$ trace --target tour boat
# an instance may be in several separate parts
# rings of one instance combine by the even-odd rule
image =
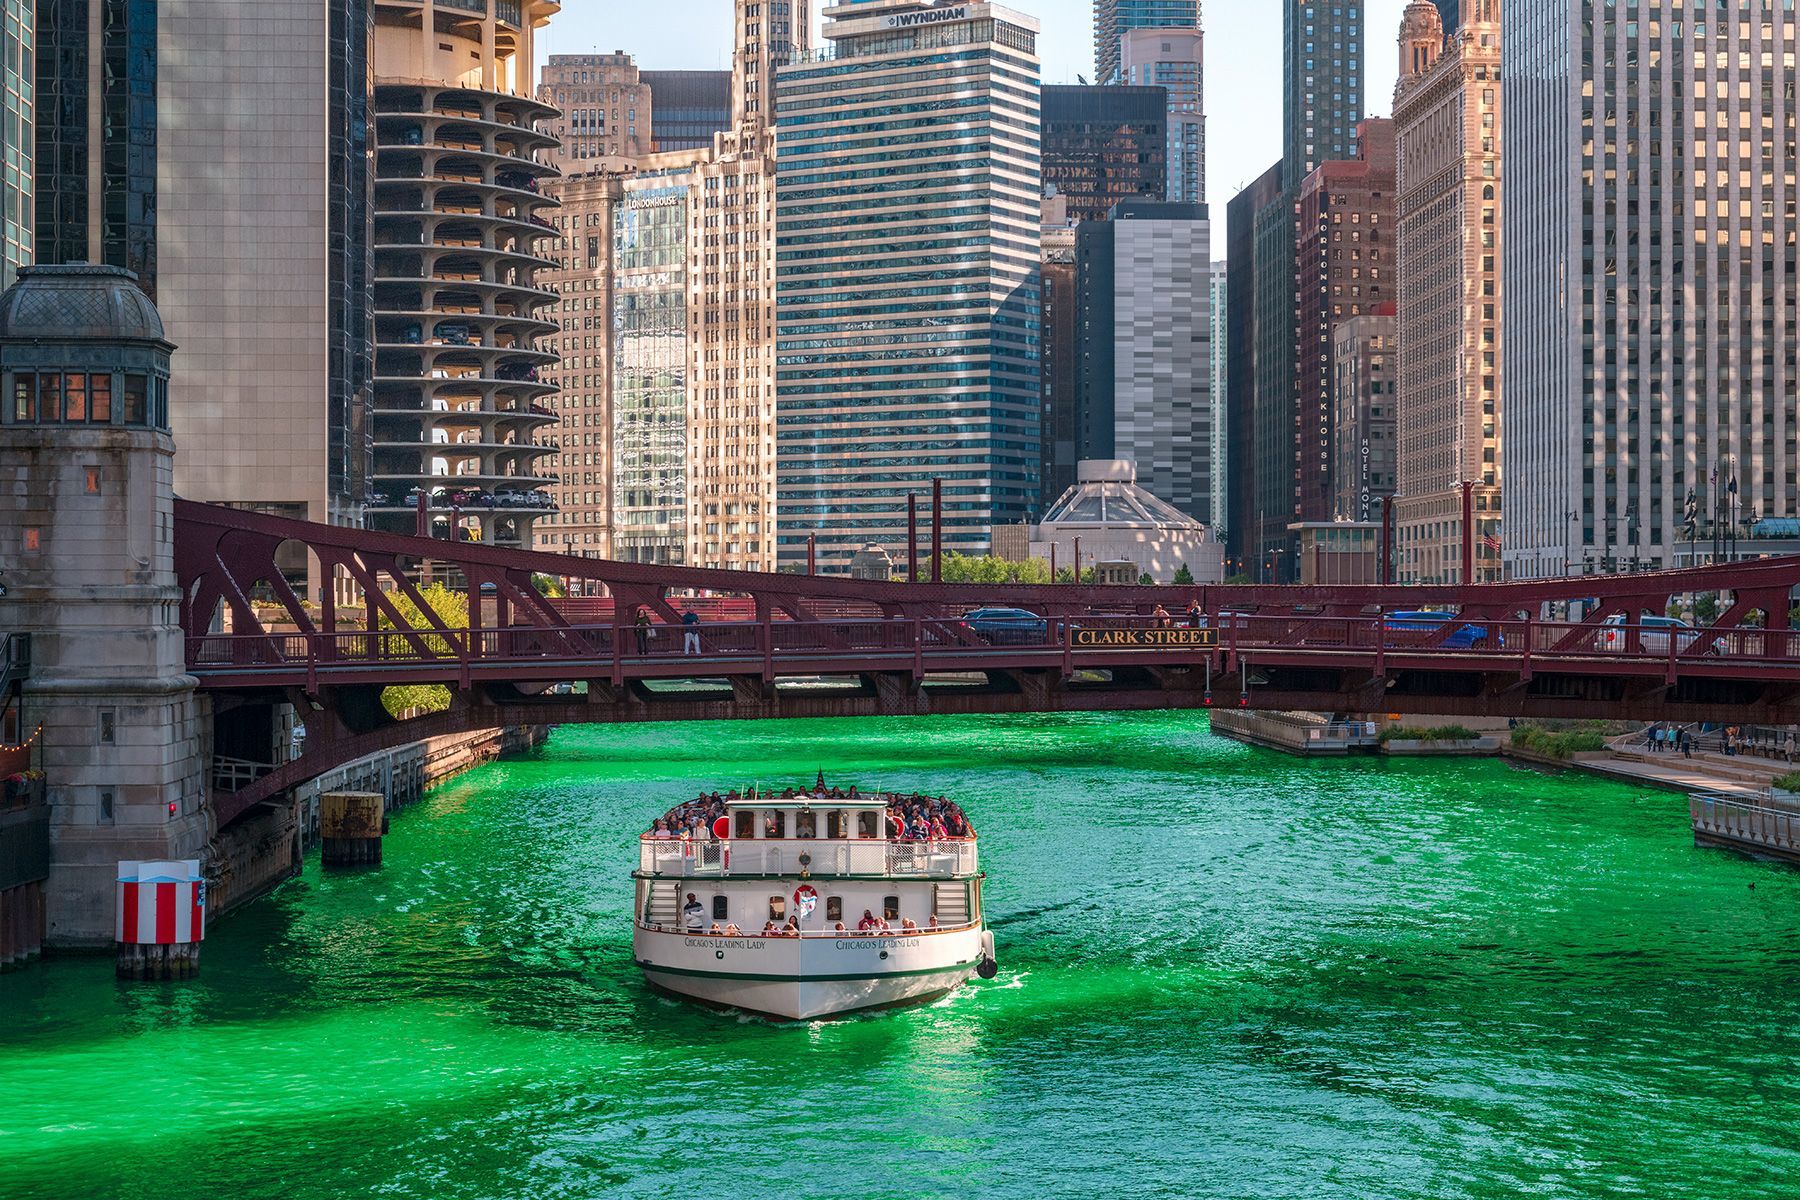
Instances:
[[[809,1019],[925,1001],[946,994],[975,974],[991,979],[996,969],[992,935],[984,928],[975,832],[956,806],[941,798],[825,788],[822,774],[813,788],[703,796],[679,807],[683,824],[700,817],[686,836],[659,827],[641,839],[636,883],[634,957],[651,987],[708,1004],[781,1019]],[[934,812],[951,815],[944,826],[907,818]]]

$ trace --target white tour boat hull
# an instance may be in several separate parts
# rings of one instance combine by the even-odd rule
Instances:
[[[923,1001],[949,992],[974,974],[984,954],[985,932],[978,927],[935,933],[832,937],[813,934],[804,938],[726,937],[668,932],[639,925],[634,934],[634,955],[648,982],[662,990],[711,1004],[784,1019],[810,1019]]]

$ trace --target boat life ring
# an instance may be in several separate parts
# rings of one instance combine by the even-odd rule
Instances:
[[[721,815],[715,819],[712,825],[712,833],[715,838],[724,839],[728,837],[730,832],[730,822],[726,816]]]
[[[796,909],[797,916],[802,919],[808,918],[815,909],[818,901],[818,892],[811,884],[801,884],[793,894],[793,899]]]

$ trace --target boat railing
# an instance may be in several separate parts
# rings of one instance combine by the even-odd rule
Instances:
[[[848,928],[841,932],[834,930],[806,930],[772,933],[755,930],[727,933],[710,930],[690,931],[679,925],[666,925],[639,920],[638,924],[643,929],[670,934],[683,934],[696,937],[726,937],[730,938],[815,940],[828,939],[861,939],[874,941],[963,932],[981,927],[980,921],[970,921],[958,924],[905,930],[893,928],[883,931],[864,931]]]
[[[645,875],[674,877],[788,875],[936,878],[973,875],[977,870],[976,840],[972,838],[908,841],[878,839],[751,839],[693,840],[641,838],[639,871]]]

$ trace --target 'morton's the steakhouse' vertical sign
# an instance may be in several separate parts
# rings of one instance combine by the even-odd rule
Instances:
[[[961,6],[890,15],[884,20],[887,28],[905,28],[966,19],[968,10],[966,4]]]

